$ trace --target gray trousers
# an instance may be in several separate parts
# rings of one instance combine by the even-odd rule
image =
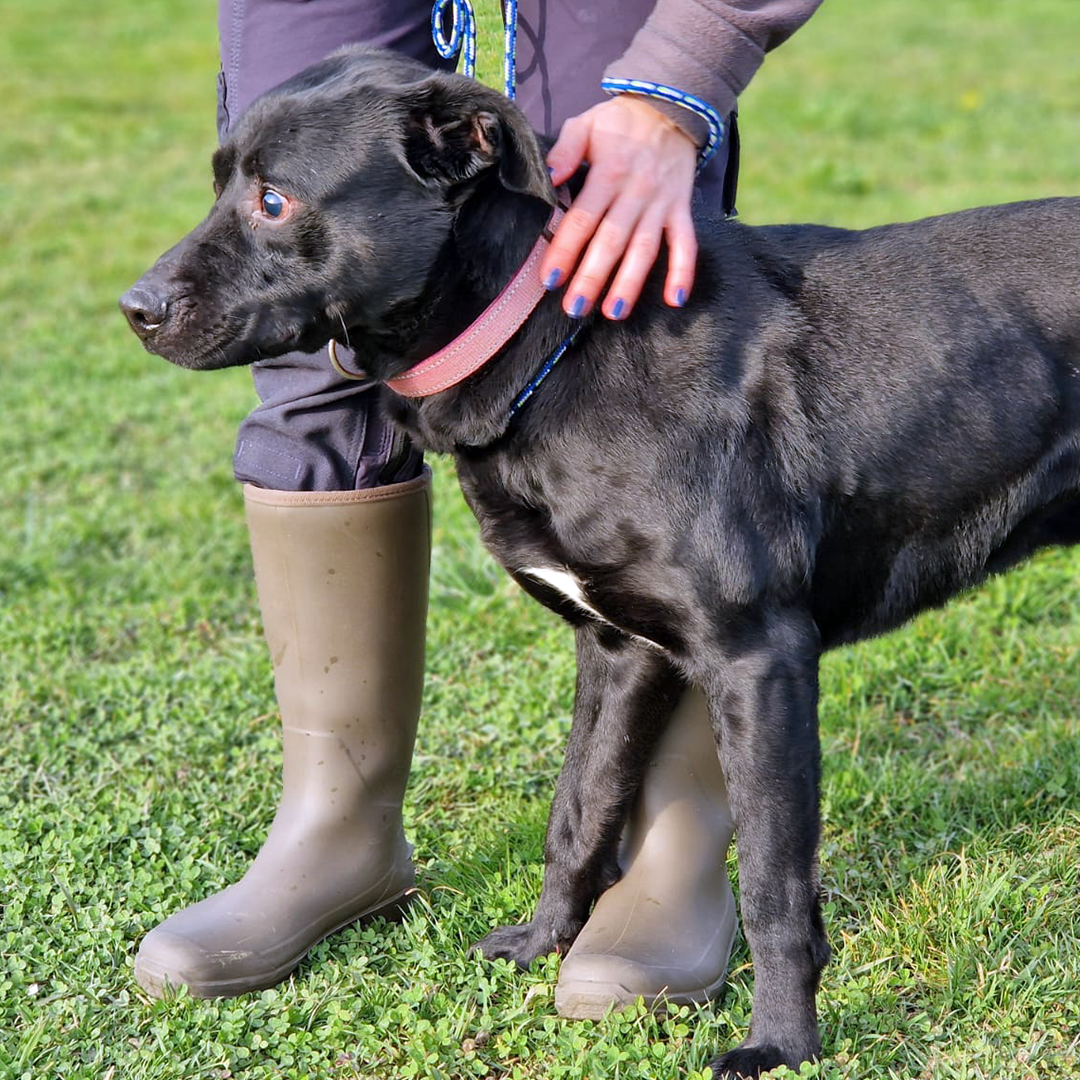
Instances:
[[[370,487],[411,479],[420,473],[421,457],[385,421],[379,400],[384,388],[341,380],[323,353],[293,354],[252,365],[260,404],[240,426],[233,468],[237,479],[270,489],[328,491]],[[448,66],[438,57],[430,37],[431,0],[219,0],[221,63],[218,92],[218,126],[221,137],[257,96],[344,44],[362,42],[391,47],[434,66]],[[516,101],[536,129],[555,138],[564,120],[605,99],[598,85],[605,66],[622,54],[653,8],[655,0],[519,0]],[[701,196],[720,203],[727,163],[726,147],[698,178]]]

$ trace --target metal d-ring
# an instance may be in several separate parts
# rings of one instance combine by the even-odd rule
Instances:
[[[328,343],[327,350],[331,364],[335,371],[345,379],[353,381],[366,381],[371,378],[367,373],[362,371],[356,372],[351,372],[343,366],[337,354],[337,343],[335,339],[331,338]]]

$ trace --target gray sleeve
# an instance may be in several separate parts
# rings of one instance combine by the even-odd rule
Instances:
[[[737,96],[747,86],[762,63],[765,53],[781,44],[808,20],[823,0],[658,0],[652,14],[634,37],[627,51],[604,71],[605,78],[640,79],[668,85],[701,98],[725,117],[734,109]],[[708,133],[704,121],[682,106],[649,99],[702,146]]]

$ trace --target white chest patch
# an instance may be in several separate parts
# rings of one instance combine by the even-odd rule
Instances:
[[[589,602],[581,581],[567,569],[540,567],[524,568],[522,573],[546,584],[560,593],[579,608],[604,623],[653,648],[661,648],[655,642],[625,630],[610,621]]]
[[[554,588],[578,607],[609,624],[608,620],[587,601],[581,581],[566,569],[534,567],[523,569],[523,573]]]

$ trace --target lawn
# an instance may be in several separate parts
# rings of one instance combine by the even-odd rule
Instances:
[[[254,397],[246,371],[193,375],[146,356],[119,316],[114,300],[154,257],[197,221],[209,203],[216,64],[214,5],[208,0],[10,0],[0,8],[0,373],[0,716],[0,1077],[112,1080],[268,1078],[672,1078],[690,1075],[745,1030],[753,978],[744,944],[736,948],[729,987],[716,1005],[660,1019],[637,1013],[596,1023],[564,1023],[553,1014],[554,958],[524,973],[468,957],[466,948],[494,924],[524,918],[538,895],[544,824],[568,723],[574,681],[570,632],[520,593],[483,552],[446,461],[435,462],[438,500],[425,710],[405,812],[420,870],[420,899],[402,924],[349,929],[323,945],[280,988],[232,1001],[148,1001],[131,978],[139,937],[165,915],[237,878],[258,847],[274,811],[279,765],[276,707],[254,599],[239,491],[231,476],[232,434]],[[1051,552],[886,639],[829,655],[823,668],[824,824],[822,871],[834,957],[823,981],[824,1078],[1026,1079],[1080,1077],[1080,553]],[[743,100],[742,216],[750,222],[812,220],[859,226],[982,203],[1077,192],[1080,172],[1080,5],[1074,0],[828,0],[818,17],[772,59]]]

